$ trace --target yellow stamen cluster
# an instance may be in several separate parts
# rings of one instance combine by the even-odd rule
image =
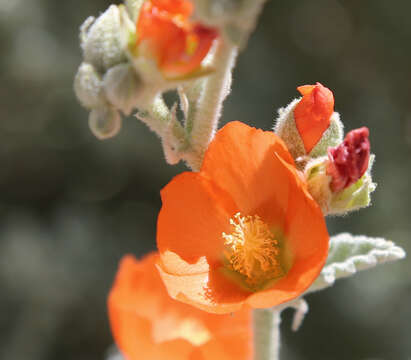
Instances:
[[[234,231],[229,234],[223,233],[222,235],[225,241],[225,255],[232,269],[244,276],[247,284],[252,287],[261,286],[265,282],[279,277],[283,275],[283,271],[279,259],[280,251],[279,244],[269,227],[258,215],[250,216],[242,216],[238,212],[230,221]]]

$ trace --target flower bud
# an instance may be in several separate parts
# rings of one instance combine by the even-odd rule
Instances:
[[[111,67],[120,63],[127,61],[125,49],[126,43],[124,37],[124,18],[118,6],[112,5],[95,20],[92,18],[87,19],[81,28],[81,38],[85,61],[92,64],[99,72],[103,73]]]
[[[374,159],[374,155],[370,155],[369,159],[368,168],[364,175],[354,183],[341,191],[337,192],[333,192],[329,206],[328,214],[333,215],[339,215],[365,207],[369,206],[371,202],[371,198],[370,194],[375,190],[376,184],[372,182],[371,174],[371,170]]]
[[[100,108],[94,109],[90,112],[89,119],[89,126],[92,132],[98,139],[103,140],[110,138],[114,136],[118,133],[121,128],[121,119],[120,115],[117,110],[111,107],[108,106]]]
[[[217,36],[217,32],[212,28],[206,27],[200,24],[191,22],[189,18],[193,10],[192,4],[187,0],[148,0],[142,6],[137,23],[137,31],[138,35],[137,46],[137,51],[138,55],[142,55],[155,60],[160,69],[167,78],[171,78],[184,76],[194,71],[200,67],[202,61],[209,51],[214,40]]]
[[[318,83],[315,85],[311,85],[301,86],[297,89],[303,94],[302,98],[293,100],[287,107],[279,110],[279,115],[275,125],[274,130],[284,141],[295,160],[302,160],[302,167],[312,158],[322,157],[327,155],[327,149],[341,143],[343,139],[343,125],[337,112],[333,112],[334,99],[331,91]]]
[[[106,103],[102,89],[102,81],[101,77],[92,65],[87,63],[82,63],[79,68],[75,77],[74,84],[74,89],[75,93],[81,104],[85,107],[89,109],[100,107]]]
[[[129,115],[136,106],[140,92],[141,92],[142,84],[140,79],[130,64],[119,64],[109,69],[106,73],[103,80],[104,91],[109,102],[115,107],[123,112],[124,114]]]
[[[369,155],[368,170],[354,183],[342,190],[337,192],[333,191],[331,184],[333,179],[328,172],[328,167],[330,162],[327,156],[320,157],[309,161],[305,168],[304,173],[307,184],[308,190],[319,205],[325,215],[342,215],[361,208],[369,206],[371,199],[370,194],[376,189],[376,184],[372,182],[371,174],[370,173],[374,157],[373,155]]]
[[[317,82],[317,85],[309,85],[301,86],[297,88],[303,97],[296,106],[294,110],[294,115],[295,123],[304,145],[307,154],[309,154],[314,147],[319,141],[324,133],[328,128],[330,124],[330,119],[334,109],[334,98],[332,92],[327,88]]]
[[[365,173],[368,167],[370,155],[370,143],[368,138],[369,134],[368,128],[363,127],[358,129],[350,131],[346,136],[343,143],[336,147],[328,149],[328,154],[329,162],[327,168],[327,173],[332,177],[331,188],[333,192],[338,192],[348,187],[358,181]]]
[[[371,200],[370,195],[376,188],[376,184],[372,182],[371,173],[371,169],[374,159],[374,155],[370,155],[370,144],[368,138],[369,133],[368,128],[365,127],[349,132],[342,143],[336,147],[328,149],[328,155],[309,161],[305,168],[304,173],[307,182],[308,190],[320,206],[325,215],[339,215],[368,206]]]

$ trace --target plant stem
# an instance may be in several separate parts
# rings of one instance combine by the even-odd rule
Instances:
[[[253,309],[253,325],[254,347],[254,355],[253,360],[279,360],[280,336],[280,312],[272,309]]]
[[[200,99],[199,97],[198,105],[191,133],[191,141],[192,151],[195,156],[191,160],[189,165],[194,171],[199,170],[202,162],[205,151],[217,128],[218,122],[221,115],[222,104],[230,90],[232,69],[233,69],[238,50],[236,46],[222,40],[218,43],[214,59],[213,67],[215,68],[215,72],[207,78]]]

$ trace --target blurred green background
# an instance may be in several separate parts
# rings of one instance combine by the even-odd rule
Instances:
[[[102,142],[93,137],[88,128],[87,113],[76,101],[72,88],[73,77],[81,60],[78,38],[78,28],[87,16],[100,14],[111,2],[107,0],[78,0],[66,1],[44,0],[0,0],[0,327],[0,358],[6,360],[49,360],[53,359],[102,360],[112,341],[106,316],[105,301],[120,257],[126,253],[141,255],[155,247],[155,224],[160,205],[159,190],[176,174],[184,170],[184,165],[172,167],[165,163],[158,139],[141,123],[133,117],[125,119],[120,134],[115,138]],[[389,238],[411,252],[411,200],[409,188],[411,145],[411,2],[406,0],[296,0],[290,1],[270,0],[246,49],[240,56],[234,76],[233,92],[226,102],[223,121],[238,120],[269,130],[278,109],[297,97],[296,86],[320,81],[334,91],[337,111],[341,113],[347,131],[364,125],[370,127],[372,150],[376,155],[374,179],[378,184],[372,207],[342,218],[328,219],[330,234],[345,231]],[[331,289],[308,297],[310,311],[300,331],[295,333],[290,332],[291,310],[285,312],[283,324],[283,360],[327,359],[408,360],[411,356],[411,260],[407,259],[397,263],[385,265],[339,282]]]

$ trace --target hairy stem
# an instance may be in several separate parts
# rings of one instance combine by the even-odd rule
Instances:
[[[280,312],[272,309],[253,309],[253,326],[254,348],[254,355],[253,360],[279,360],[280,336]]]
[[[215,72],[207,78],[201,95],[199,99],[191,133],[191,143],[193,156],[190,162],[190,166],[194,170],[198,170],[201,166],[204,154],[217,128],[218,122],[221,115],[222,106],[223,102],[230,90],[232,70],[234,66],[238,50],[237,47],[221,39],[218,43],[212,66],[215,68]]]

